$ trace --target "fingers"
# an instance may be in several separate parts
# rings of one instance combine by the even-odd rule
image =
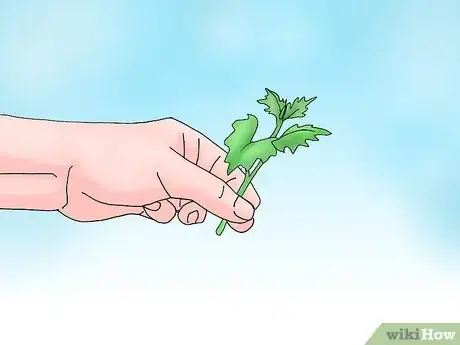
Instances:
[[[179,219],[183,224],[188,225],[203,223],[207,213],[205,209],[196,203],[190,200],[171,198],[171,199],[159,201],[144,207],[144,211],[141,216],[152,219],[160,223],[168,223],[175,218],[176,213]]]
[[[244,194],[244,198],[248,200],[254,207],[256,210],[259,206],[261,201],[254,188],[250,189],[249,188]],[[235,231],[240,232],[245,232],[251,229],[254,223],[254,219],[251,220],[244,223],[236,223],[230,222],[228,223]],[[227,184],[236,192],[239,188],[243,181],[239,178],[232,178]]]
[[[185,225],[190,225],[203,223],[206,219],[207,211],[202,207],[192,200],[173,198],[166,200],[162,200],[158,202],[145,206],[143,211],[140,215],[147,218],[152,219],[160,223],[169,223],[177,213],[179,221]],[[229,226],[237,232],[243,233],[251,229],[254,223],[254,219],[252,219],[243,223],[235,223],[229,222]]]
[[[186,204],[181,207],[178,213],[178,218],[183,224],[188,225],[203,223],[206,217],[207,213],[205,209],[196,203],[192,201],[188,201]]]
[[[230,175],[227,172],[228,165],[225,161],[226,152],[220,147],[204,135],[177,120],[179,134],[173,144],[173,149],[187,160],[194,163],[205,170],[216,176],[230,185],[235,192],[242,183],[244,179],[244,173],[239,169],[234,170]],[[248,188],[245,196],[253,205],[256,209],[260,204],[260,199],[252,184]]]
[[[243,197],[251,203],[254,207],[256,209],[260,206],[261,200],[255,189],[250,185],[244,194]],[[244,178],[244,174],[237,177],[234,177],[230,179],[227,183],[236,193],[243,182]]]
[[[144,212],[152,219],[160,223],[168,223],[174,218],[176,214],[176,210],[174,206],[170,201],[166,200],[162,200],[152,204],[144,206]]]
[[[238,168],[233,171],[228,176],[227,172],[228,164],[224,161],[226,153],[224,151],[224,154],[215,159],[215,163],[210,172],[214,175],[222,179],[228,183],[236,192],[243,182],[245,175],[243,171]],[[245,193],[245,197],[253,204],[255,208],[258,208],[261,202],[260,198],[255,189],[251,183],[247,189]]]
[[[178,214],[178,218],[183,224],[188,225],[203,223],[207,215],[207,211],[202,207],[195,202],[191,200],[174,198],[171,198],[170,201],[175,207]]]
[[[238,196],[232,188],[220,179],[201,168],[177,155],[173,155],[168,163],[168,168],[163,175],[157,174],[160,182],[171,197],[189,199],[194,201],[205,209],[219,217],[235,223],[243,223],[253,218],[255,209],[253,205],[245,199]]]
[[[242,233],[246,232],[252,228],[254,224],[254,219],[252,219],[248,221],[247,222],[238,224],[239,223],[232,223],[230,222],[228,223],[231,228],[238,232]]]
[[[144,207],[144,212],[139,215],[156,221],[162,223],[167,223],[171,221],[177,213],[179,221],[185,225],[190,225],[203,223],[206,219],[207,211],[195,202],[191,200],[175,198],[172,198],[167,200],[163,200]],[[235,223],[229,222],[229,226],[237,232],[243,233],[251,229],[254,223],[254,219],[252,219],[243,223]],[[171,204],[175,208],[171,209]]]

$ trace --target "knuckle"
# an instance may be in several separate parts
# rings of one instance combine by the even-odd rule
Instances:
[[[220,199],[224,199],[227,200],[231,199],[235,197],[235,193],[233,189],[228,185],[226,184],[222,184],[221,189],[219,196]]]
[[[168,118],[164,118],[159,121],[162,123],[168,124],[177,123],[177,119],[176,121],[175,119],[171,117],[166,117]]]
[[[242,173],[236,172],[232,172],[228,179],[227,178],[226,184],[232,188],[233,190],[238,189],[243,182],[244,180],[244,176]]]
[[[161,120],[160,121],[162,124],[168,127],[176,128],[180,126],[180,122],[177,120],[171,117],[169,117]]]
[[[230,176],[230,179],[236,182],[237,183],[242,183],[244,179],[245,175],[240,171],[236,171],[231,174],[234,174]]]

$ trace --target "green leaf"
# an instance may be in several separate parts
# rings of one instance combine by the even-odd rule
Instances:
[[[266,107],[264,111],[274,116],[281,121],[284,110],[287,105],[287,101],[286,100],[281,98],[277,93],[267,88],[266,89],[266,94],[264,98],[263,98],[256,101],[260,104],[266,105]]]
[[[283,117],[283,121],[284,120],[295,118],[300,118],[305,116],[308,109],[308,106],[318,97],[312,97],[308,99],[304,97],[300,98],[296,97],[292,103],[288,103],[286,111]]]
[[[309,147],[307,141],[318,141],[317,136],[327,136],[331,134],[328,130],[312,126],[313,125],[301,125],[295,124],[289,128],[276,140],[273,143],[277,150],[284,153],[286,148],[288,148],[294,154],[296,150],[299,146]]]
[[[232,126],[234,130],[225,140],[224,143],[228,148],[229,150],[225,159],[225,162],[229,164],[227,172],[229,174],[238,167],[242,167],[248,171],[259,158],[264,163],[271,157],[276,155],[277,151],[273,144],[274,138],[268,138],[252,142],[258,126],[258,120],[254,115],[248,114],[248,118],[234,121]]]

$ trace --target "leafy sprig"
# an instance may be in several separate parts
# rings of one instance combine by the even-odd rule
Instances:
[[[275,92],[267,88],[265,97],[256,101],[260,104],[265,105],[264,111],[274,116],[276,120],[275,128],[270,136],[264,139],[253,141],[258,127],[258,118],[254,115],[248,114],[247,118],[234,121],[232,133],[225,139],[224,144],[229,148],[225,160],[228,165],[228,174],[239,168],[243,169],[245,176],[244,180],[237,192],[238,196],[243,196],[246,190],[262,166],[272,157],[276,156],[278,152],[284,153],[288,148],[293,155],[300,146],[309,147],[308,141],[319,141],[318,136],[327,136],[331,134],[328,130],[310,125],[302,125],[297,123],[291,126],[280,135],[281,130],[286,121],[305,117],[309,106],[316,98],[297,97],[291,102],[282,98]],[[223,232],[227,224],[227,220],[222,220],[216,230],[216,234],[220,236]]]

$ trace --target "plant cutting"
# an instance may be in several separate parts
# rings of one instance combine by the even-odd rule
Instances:
[[[265,105],[264,111],[275,117],[275,128],[269,137],[258,140],[253,140],[258,128],[258,118],[254,115],[248,113],[247,118],[234,121],[232,125],[233,132],[223,141],[228,150],[225,160],[228,165],[227,174],[231,173],[236,169],[241,169],[245,176],[241,185],[236,192],[241,198],[263,165],[272,157],[276,156],[278,152],[284,154],[287,148],[293,155],[300,146],[309,147],[308,141],[318,141],[318,136],[327,136],[331,134],[328,130],[308,124],[294,123],[280,134],[285,123],[305,117],[309,106],[316,98],[298,97],[291,101],[280,97],[276,92],[266,88],[265,97],[256,101],[260,104]],[[222,219],[216,230],[217,236],[221,236],[227,225],[227,221]]]

